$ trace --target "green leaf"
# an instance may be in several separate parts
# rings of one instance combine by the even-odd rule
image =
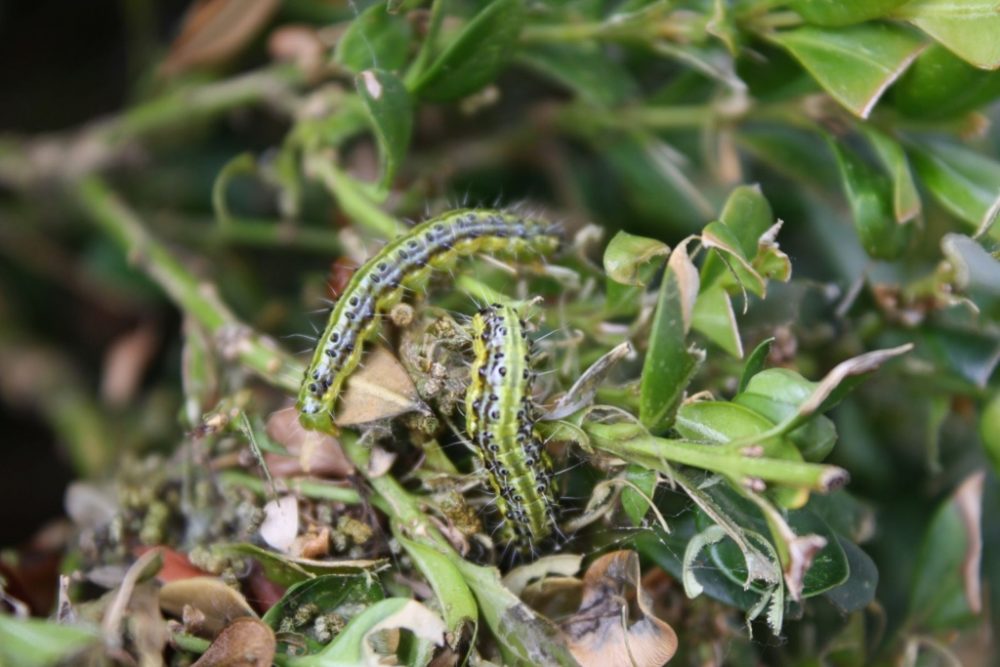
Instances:
[[[369,121],[377,139],[382,162],[381,188],[388,188],[399,166],[405,157],[409,145],[413,121],[413,110],[410,96],[403,83],[395,76],[385,70],[365,70],[358,75],[355,82],[359,95],[364,102]]]
[[[702,246],[714,250],[719,258],[725,262],[731,271],[732,276],[743,288],[760,297],[764,297],[766,292],[766,282],[751,263],[756,251],[756,246],[753,254],[748,257],[744,252],[741,241],[731,228],[719,222],[711,222],[704,227],[701,236]]]
[[[846,557],[849,573],[848,579],[841,584],[826,591],[823,596],[828,600],[843,614],[849,614],[865,608],[874,601],[879,579],[878,569],[869,555],[858,546],[840,535],[835,536]]]
[[[287,667],[344,667],[380,663],[382,654],[375,651],[373,645],[384,646],[383,642],[371,642],[372,635],[381,630],[402,629],[408,630],[420,639],[442,645],[445,627],[439,617],[419,602],[406,598],[389,598],[375,603],[353,618],[334,640],[321,651],[311,656],[285,658],[284,662]]]
[[[655,239],[630,234],[619,230],[606,247],[603,257],[603,266],[607,276],[616,282],[627,285],[642,286],[649,283],[661,262],[655,261],[660,257],[667,257],[670,253],[670,247]]]
[[[755,375],[733,401],[754,411],[775,423],[779,423],[793,414],[801,403],[813,392],[817,384],[807,380],[797,373],[788,369],[773,368],[765,370]],[[818,415],[805,424],[790,432],[789,436],[806,460],[815,462],[824,460],[835,444],[837,436],[834,423],[824,416]]]
[[[950,233],[943,236],[940,244],[942,252],[952,267],[954,284],[964,293],[978,293],[1000,298],[1000,262],[973,239],[965,235]]]
[[[897,222],[894,211],[892,185],[886,176],[878,173],[839,141],[831,138],[830,145],[841,171],[845,191],[859,238],[866,251],[871,257],[890,260],[899,257],[909,245],[914,229],[914,225],[902,225]]]
[[[975,110],[1000,96],[1000,72],[992,72],[973,67],[937,43],[923,52],[891,90],[893,106],[907,116],[929,119],[948,118]]]
[[[968,477],[937,511],[927,530],[915,564],[913,586],[910,601],[909,622],[918,628],[926,630],[940,630],[949,629],[972,621],[982,608],[980,570],[982,543],[981,526],[984,473],[978,472]]]
[[[244,556],[254,558],[261,566],[267,579],[282,586],[291,586],[300,582],[314,578],[319,575],[332,574],[348,575],[376,571],[384,566],[385,560],[372,560],[324,561],[294,558],[270,551],[248,543],[219,544],[213,548],[213,552],[227,556]]]
[[[835,534],[823,520],[808,509],[789,511],[786,521],[797,535],[818,535],[827,543],[814,555],[810,566],[802,578],[801,598],[816,596],[844,583],[850,574],[847,558]],[[725,510],[730,518],[758,540],[764,540],[763,536],[771,532],[768,524],[755,505],[738,496],[731,490],[720,486],[712,490],[713,496]],[[708,551],[714,564],[734,583],[746,583],[748,574],[743,554],[734,541],[728,538],[708,547]],[[711,524],[709,517],[699,512],[697,516],[699,528],[705,529]],[[754,580],[750,587],[762,594],[767,587]]]
[[[738,392],[743,392],[751,378],[762,371],[766,362],[775,339],[772,337],[764,340],[756,346],[747,359],[745,364],[739,381]]]
[[[863,125],[862,130],[891,180],[893,210],[896,222],[903,224],[920,216],[922,205],[905,152],[900,144],[893,138],[868,125]]]
[[[437,599],[448,630],[458,639],[465,624],[471,622],[474,626],[478,621],[478,614],[475,600],[461,574],[447,557],[431,547],[403,537],[398,531],[393,531],[414,562],[417,568],[430,584]]]
[[[724,288],[718,285],[714,285],[699,294],[693,312],[692,327],[703,334],[731,355],[737,358],[742,358],[743,350],[741,338],[729,295]]]
[[[1000,476],[1000,392],[995,392],[984,404],[981,411],[979,423],[979,433],[983,446],[996,474]]]
[[[753,259],[757,256],[759,239],[771,228],[775,220],[770,204],[761,192],[759,186],[754,185],[750,186],[744,185],[736,188],[731,192],[718,220],[731,230],[745,258]],[[708,285],[728,270],[714,249],[708,255],[701,271],[701,283]]]
[[[48,621],[36,619],[20,619],[0,614],[0,664],[28,667],[46,667],[64,663],[88,647],[98,644],[100,637],[98,631],[76,626],[63,625]]]
[[[400,69],[407,61],[411,34],[410,24],[402,15],[388,13],[384,2],[375,2],[354,19],[338,42],[334,55],[334,60],[353,72],[357,73],[374,68],[390,71]]]
[[[290,587],[278,602],[269,609],[261,619],[273,629],[278,630],[283,619],[291,617],[304,605],[314,605],[325,613],[337,612],[348,621],[356,612],[338,611],[343,606],[362,607],[383,599],[384,595],[377,579],[360,575],[322,575],[308,580],[302,581]]]
[[[530,44],[518,52],[517,62],[559,83],[590,104],[603,107],[613,107],[621,104],[637,92],[638,87],[628,70],[596,44]]]
[[[660,289],[649,338],[649,346],[643,365],[640,386],[640,420],[652,433],[660,433],[669,428],[685,390],[704,358],[704,352],[689,349],[687,343],[699,283],[697,270],[687,255],[687,240],[674,249],[669,259]]]
[[[908,0],[793,0],[789,6],[800,14],[807,22],[822,26],[841,26],[859,23],[884,16]]]
[[[941,140],[927,140],[910,146],[914,166],[923,183],[939,203],[957,217],[974,226],[979,235],[991,230],[1000,214],[1000,163],[960,145]]]
[[[734,440],[740,440],[766,433],[774,425],[773,421],[751,409],[738,404],[720,401],[698,401],[683,405],[678,411],[675,428],[685,438],[693,441],[725,444]],[[802,461],[801,455],[789,441],[783,438],[769,438],[755,442],[763,448],[762,454],[770,458]]]
[[[775,34],[772,39],[789,51],[830,95],[857,116],[866,119],[882,94],[903,72],[924,47],[921,39],[902,27],[890,24],[867,23],[840,29],[805,27]]]
[[[995,0],[912,0],[903,5],[894,15],[898,18],[909,20],[960,57],[975,66],[986,69],[996,69],[1000,67],[1000,8]]]
[[[420,76],[413,86],[413,91],[422,98],[438,102],[443,102],[460,98],[475,92],[492,82],[505,65],[513,52],[524,14],[522,0],[494,0],[464,26],[461,32]]]
[[[620,502],[625,513],[628,517],[633,526],[641,525],[643,519],[650,509],[650,500],[653,496],[659,476],[657,472],[635,464],[630,464],[626,470],[626,480],[637,487],[641,494],[635,488],[627,485],[623,487]]]

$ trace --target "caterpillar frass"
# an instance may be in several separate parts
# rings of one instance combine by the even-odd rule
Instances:
[[[380,321],[379,316],[401,300],[405,289],[415,289],[425,284],[432,271],[449,267],[460,257],[482,252],[513,257],[530,254],[544,255],[559,249],[560,237],[556,225],[510,212],[497,210],[464,209],[446,213],[416,226],[408,233],[387,244],[354,274],[333,308],[306,372],[298,396],[297,407],[302,425],[313,430],[334,431],[333,412],[342,387],[361,359],[364,343],[376,334]]]
[[[471,381],[466,396],[466,428],[495,496],[495,506],[502,521],[505,538],[514,542],[521,552],[533,552],[535,546],[551,534],[556,525],[556,506],[551,487],[552,476],[551,463],[534,428],[533,406],[530,389],[533,376],[529,362],[531,345],[518,314],[513,308],[496,304],[477,312],[472,321],[474,361],[471,370]]]

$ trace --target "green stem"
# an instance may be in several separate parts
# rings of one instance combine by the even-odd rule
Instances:
[[[282,480],[290,490],[304,497],[320,500],[326,500],[348,504],[357,504],[361,503],[361,497],[356,490],[315,479],[301,478],[291,478]],[[250,490],[257,494],[265,496],[269,495],[270,491],[266,482],[258,477],[239,470],[226,470],[219,473],[219,480],[225,486],[239,486]]]
[[[847,472],[838,467],[763,457],[754,457],[720,449],[716,446],[650,436],[638,432],[634,424],[613,424],[587,423],[584,428],[595,446],[627,460],[634,461],[669,474],[668,461],[723,474],[739,482],[748,478],[756,478],[769,482],[825,492],[833,491],[847,481]]]
[[[93,123],[79,132],[56,139],[65,159],[40,162],[30,157],[37,153],[32,142],[10,148],[0,155],[0,182],[25,188],[40,180],[74,178],[106,167],[117,161],[124,149],[135,141],[172,128],[187,127],[201,120],[207,120],[233,109],[268,100],[287,103],[296,87],[306,80],[300,68],[285,64],[269,66],[228,80],[173,91],[114,116]],[[41,146],[52,145],[53,138],[40,139]]]
[[[163,221],[162,230],[164,234],[171,235],[188,243],[206,246],[241,245],[271,249],[286,248],[328,256],[336,256],[344,251],[337,235],[332,230],[282,221],[232,217],[223,226],[209,221],[197,222],[171,217]]]
[[[444,8],[446,4],[445,0],[434,0],[426,33],[420,49],[411,66],[405,76],[404,82],[407,88],[412,91],[431,62],[434,54],[436,44],[443,22],[445,13]]]
[[[324,155],[312,155],[307,160],[307,170],[321,180],[350,218],[360,225],[385,238],[390,239],[405,231],[405,226],[396,219],[382,211],[363,190],[356,181],[336,167],[332,158]]]
[[[290,391],[297,391],[304,369],[300,363],[282,350],[273,339],[257,333],[237,318],[219,298],[213,284],[197,280],[172,253],[147,231],[135,213],[100,179],[92,176],[81,181],[74,190],[74,195],[85,213],[126,251],[132,263],[149,275],[181,309],[191,316],[212,334],[222,356],[239,360],[271,384]]]

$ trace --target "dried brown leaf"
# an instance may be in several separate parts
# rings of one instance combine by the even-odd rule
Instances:
[[[304,474],[318,477],[343,478],[351,475],[355,469],[344,453],[337,439],[329,435],[303,428],[298,419],[298,413],[293,406],[272,413],[269,417],[266,426],[267,435],[274,441],[284,446],[291,456],[270,453],[266,454],[265,458],[272,475],[276,477],[286,477]]]
[[[162,67],[164,75],[173,76],[188,70],[220,64],[233,57],[261,31],[281,4],[279,0],[198,0],[186,13],[179,33],[172,44]]]
[[[671,659],[677,648],[677,637],[670,625],[652,614],[652,601],[641,587],[638,555],[631,551],[618,551],[604,555],[591,564],[583,578],[584,589],[579,611],[561,624],[567,636],[572,654],[583,667],[607,667],[611,665],[633,665],[639,667],[659,667]],[[628,595],[630,589],[634,589],[638,609],[637,620],[632,621]]]
[[[212,577],[196,577],[168,583],[160,590],[160,607],[165,613],[179,618],[185,615],[185,607],[197,610],[205,617],[200,632],[210,637],[214,637],[233,621],[238,618],[256,616],[243,595],[226,584],[222,580]]]
[[[268,625],[255,618],[238,618],[227,626],[192,667],[267,667],[272,664],[276,649],[276,641],[274,633]]]
[[[334,421],[339,426],[352,426],[390,418],[412,411],[428,412],[427,408],[420,399],[412,379],[393,353],[381,346],[377,346],[365,359],[364,366],[353,373],[340,400],[340,405]]]

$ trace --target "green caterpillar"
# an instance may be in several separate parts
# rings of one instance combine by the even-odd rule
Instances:
[[[361,360],[364,343],[378,331],[381,315],[401,300],[406,288],[415,289],[423,285],[433,270],[450,267],[459,257],[482,252],[511,256],[526,254],[546,254],[554,251],[561,245],[558,230],[554,224],[503,211],[466,209],[449,212],[416,226],[407,234],[387,244],[355,273],[335,305],[308,367],[298,395],[297,406],[301,422],[307,429],[334,432],[333,413],[342,386]]]
[[[506,539],[516,542],[522,551],[533,551],[535,546],[551,534],[556,524],[556,506],[551,487],[552,474],[551,463],[534,428],[533,406],[530,388],[533,375],[529,365],[530,343],[519,315],[513,308],[495,304],[476,313],[472,322],[474,361],[472,365],[470,385],[466,395],[466,426],[468,435],[473,442],[496,499],[496,507],[503,523]]]

